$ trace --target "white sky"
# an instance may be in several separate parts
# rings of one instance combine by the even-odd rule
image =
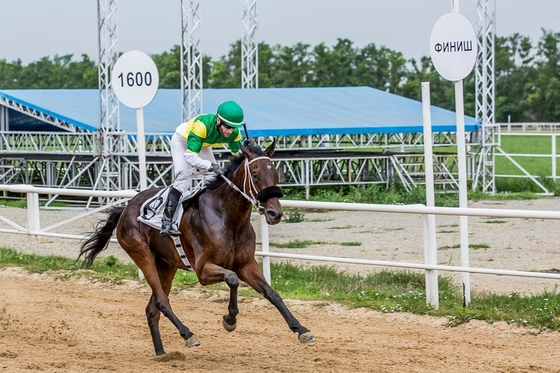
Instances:
[[[274,45],[292,46],[299,42],[314,46],[322,42],[331,48],[338,38],[348,38],[357,48],[372,43],[403,53],[405,59],[429,56],[428,46],[431,31],[438,18],[451,10],[452,0],[260,0],[257,5],[258,27],[258,41]],[[19,58],[26,64],[46,56],[73,54],[77,60],[83,52],[96,61],[98,56],[97,0],[0,0],[0,58],[10,62]],[[163,53],[181,42],[181,0],[118,0],[118,43],[120,52],[137,49],[149,54]],[[509,36],[516,32],[530,37],[535,45],[542,34],[541,28],[560,33],[560,0],[496,0],[496,35]],[[232,43],[241,38],[242,32],[241,16],[243,0],[201,0],[202,53],[216,59],[228,52]],[[476,29],[476,0],[460,0],[460,12],[467,17]]]

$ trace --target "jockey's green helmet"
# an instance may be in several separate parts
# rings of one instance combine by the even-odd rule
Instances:
[[[244,118],[244,113],[242,109],[236,102],[232,101],[226,101],[219,106],[217,110],[217,116],[229,126],[234,128],[238,128],[242,126]]]

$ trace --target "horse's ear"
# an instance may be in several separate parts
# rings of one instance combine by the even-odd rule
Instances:
[[[252,152],[249,148],[245,146],[241,146],[240,151],[244,154],[245,158],[250,159],[251,157]]]
[[[272,143],[266,148],[265,153],[270,157],[272,156],[275,150],[276,144],[276,139],[274,138]]]

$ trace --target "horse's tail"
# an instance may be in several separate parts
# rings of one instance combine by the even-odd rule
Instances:
[[[90,234],[81,244],[80,253],[77,259],[77,261],[83,256],[85,257],[81,266],[90,267],[99,253],[107,248],[113,233],[123,212],[124,207],[113,207],[108,215],[106,220],[100,221],[97,225],[95,231]]]

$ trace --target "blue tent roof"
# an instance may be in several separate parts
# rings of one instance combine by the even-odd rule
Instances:
[[[332,134],[418,133],[423,131],[422,103],[417,101],[369,87],[327,87],[323,88],[271,88],[249,89],[203,89],[203,104],[204,112],[215,112],[219,104],[227,100],[234,100],[244,108],[248,131],[251,136],[272,136]],[[99,90],[40,89],[42,90],[0,90],[0,96],[64,121],[80,128],[90,131],[96,131],[99,126]],[[181,120],[181,91],[177,89],[159,89],[153,101],[144,108],[144,124],[146,133],[172,133]],[[456,117],[453,111],[431,106],[432,132],[456,132]],[[136,110],[120,105],[120,128],[124,131],[136,133]],[[465,131],[476,131],[479,125],[473,117],[465,116]]]

